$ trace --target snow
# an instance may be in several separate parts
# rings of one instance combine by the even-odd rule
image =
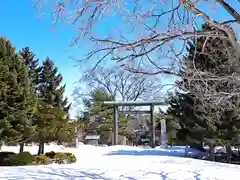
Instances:
[[[60,180],[64,179],[71,180],[77,179],[82,180],[144,180],[209,180],[238,180],[240,175],[240,166],[227,164],[223,164],[188,158],[184,157],[186,152],[184,147],[170,147],[166,150],[158,148],[154,149],[140,147],[120,146],[101,147],[86,145],[81,145],[77,148],[65,148],[61,146],[53,145],[46,145],[45,150],[47,152],[51,151],[60,152],[72,152],[77,156],[78,162],[74,164],[66,165],[62,165],[54,164],[50,165],[34,166],[8,167],[0,167],[0,180],[29,180],[34,179],[45,180],[49,179],[54,180]],[[24,150],[36,154],[37,152],[37,146],[26,146]],[[9,151],[18,152],[19,147],[2,147],[2,151]],[[199,151],[188,148],[187,152],[192,155],[199,154]]]

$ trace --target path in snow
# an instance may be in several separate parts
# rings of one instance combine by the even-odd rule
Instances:
[[[149,149],[145,149],[134,147],[121,146],[103,147],[85,146],[83,145],[78,148],[67,148],[63,149],[55,146],[47,146],[45,151],[70,151],[76,154],[78,158],[78,162],[76,164],[66,165],[60,165],[34,166],[12,167],[0,167],[0,179],[3,180],[27,179],[25,180],[36,179],[47,179],[56,180],[65,179],[94,180],[92,179],[101,180],[162,180],[205,180],[209,179],[214,180],[238,180],[240,176],[240,166],[234,165],[222,164],[186,158],[176,157],[173,156],[183,156],[185,152],[183,148],[177,147],[170,149],[172,150]],[[37,147],[25,147],[32,153],[37,153]],[[18,151],[18,148],[14,147],[4,147],[2,151],[13,150]],[[196,153],[195,151],[191,151],[191,153]]]

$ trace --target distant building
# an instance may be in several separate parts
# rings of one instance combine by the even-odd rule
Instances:
[[[85,138],[85,144],[92,145],[98,145],[99,143],[100,136],[98,135],[87,135]]]

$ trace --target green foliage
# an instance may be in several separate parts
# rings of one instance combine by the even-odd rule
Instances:
[[[44,155],[33,156],[28,152],[22,152],[18,154],[16,154],[12,152],[0,152],[0,166],[15,166],[32,165],[30,164],[39,165],[43,164],[45,165],[50,164],[54,162],[60,164],[68,164],[75,163],[77,160],[75,155],[71,153],[55,153],[54,151],[50,151],[52,152],[49,152]]]
[[[57,153],[53,151],[46,153],[45,155],[50,158],[54,160],[53,161],[59,164],[66,164],[75,163],[77,160],[75,155],[71,153]]]
[[[46,156],[50,158],[55,158],[53,157],[57,154],[53,151],[45,153],[45,157]]]
[[[45,155],[40,155],[36,157],[36,163],[38,164],[42,164],[46,165],[51,163],[51,159]]]
[[[161,130],[161,124],[160,120],[163,119],[165,119],[166,123],[167,135],[167,141],[170,145],[174,145],[179,143],[178,140],[177,136],[176,133],[177,135],[177,130],[179,130],[181,128],[180,125],[176,119],[171,114],[167,114],[162,112],[156,117],[156,121],[158,125],[156,128],[158,129],[156,130]]]
[[[5,166],[10,165],[10,160],[11,156],[16,156],[16,153],[12,152],[0,152],[0,166]]]
[[[67,161],[69,164],[74,163],[76,163],[77,159],[75,155],[71,153],[65,153],[65,154],[67,157]]]
[[[69,122],[68,113],[70,106],[68,102],[67,98],[64,98],[65,85],[61,87],[62,80],[63,78],[61,74],[59,74],[57,69],[52,61],[48,57],[43,63],[41,71],[39,75],[39,83],[38,87],[39,91],[39,99],[40,99],[38,108],[38,112],[35,118],[36,119],[35,123],[37,126],[37,132],[35,138],[35,140],[40,142],[38,154],[43,154],[44,148],[44,142],[59,140],[62,141],[71,141],[75,136],[75,126]]]
[[[210,98],[203,100],[206,91],[216,93],[221,91],[226,92],[233,89],[227,89],[237,86],[237,82],[223,81],[207,81],[207,87],[205,81],[197,80],[188,81],[188,77],[193,77],[195,72],[203,72],[204,76],[198,77],[203,79],[210,77],[223,77],[230,76],[234,73],[235,75],[240,73],[236,67],[239,66],[239,62],[236,62],[229,58],[230,51],[234,57],[234,53],[226,39],[222,38],[211,37],[207,39],[203,36],[188,42],[187,51],[187,55],[184,59],[183,67],[181,71],[182,79],[177,82],[178,89],[179,91],[174,94],[170,95],[169,101],[170,105],[168,109],[167,114],[174,118],[176,126],[176,137],[180,140],[190,145],[193,144],[201,144],[205,139],[222,144],[226,140],[238,139],[239,135],[239,123],[237,123],[239,115],[239,105],[236,100],[236,97],[226,99],[220,104],[216,105]],[[212,30],[217,30],[206,23],[203,27],[203,31]],[[203,51],[203,46],[204,48],[204,54]]]
[[[67,164],[68,160],[68,156],[64,153],[56,153],[54,157],[54,161],[59,164]]]
[[[59,164],[66,164],[75,163],[77,159],[76,158],[74,154],[70,153],[56,153],[52,151],[48,153],[48,156],[44,155],[40,155],[35,157],[28,152],[24,152],[17,154],[10,152],[1,152],[0,155],[0,165],[5,166],[19,166],[33,164],[45,164],[43,165],[49,164],[53,162],[55,162]],[[50,156],[52,157],[47,157]]]
[[[76,135],[76,126],[73,122],[69,122],[68,118],[67,120],[66,118],[64,122],[64,120],[61,121],[61,125],[59,121],[59,125],[60,124],[57,129],[59,129],[56,132],[56,138],[58,141],[67,142],[71,142],[75,139]]]
[[[42,71],[40,72],[39,83],[40,97],[42,101],[54,107],[57,107],[65,111],[66,112],[68,112],[69,108],[70,108],[71,104],[68,104],[68,102],[67,98],[64,98],[65,85],[61,86],[61,85],[63,78],[61,74],[57,72],[59,71],[58,70],[55,66],[53,62],[48,57],[43,63],[42,67]]]
[[[54,162],[58,163],[59,164],[66,164],[75,163],[77,160],[74,154],[70,153],[56,153],[54,157]]]
[[[19,166],[28,165],[32,163],[36,160],[35,157],[28,152],[22,152],[16,155],[10,156],[9,161],[9,165],[14,166]]]
[[[46,141],[53,141],[57,140],[64,141],[71,141],[75,136],[75,126],[74,124],[69,122],[69,119],[66,118],[67,114],[62,110],[59,108],[52,107],[42,102],[39,106],[39,110],[36,118],[41,120],[34,122],[36,123],[38,128],[37,131],[37,138],[43,139]]]
[[[87,129],[86,133],[93,134],[97,133],[98,134],[103,138],[108,139],[112,134],[114,130],[113,129],[113,108],[110,107],[103,104],[104,101],[113,101],[115,97],[113,97],[106,92],[101,89],[96,89],[90,93],[90,98],[88,99],[84,99],[86,113],[90,115],[88,117],[84,117],[79,121],[80,127],[81,125],[83,129]],[[125,129],[127,124],[127,118],[119,114],[118,121],[119,130],[119,134],[122,135],[125,133]]]
[[[29,47],[26,47],[22,49],[19,53],[23,61],[23,62],[27,68],[28,70],[29,78],[33,87],[37,88],[36,86],[38,85],[39,81],[39,74],[41,71],[41,67],[39,67],[38,61],[40,60],[36,59],[35,58],[35,54],[31,51]]]
[[[31,86],[30,81],[28,75],[28,70],[22,62],[11,43],[3,38],[0,38],[0,129],[4,128],[0,137],[0,141],[9,142],[21,142],[26,140],[32,135],[34,131],[34,127],[32,124],[31,116],[35,113],[36,109],[37,102],[36,97]]]
[[[172,96],[169,102],[170,106],[168,110],[167,111],[168,115],[174,118],[175,122],[176,132],[176,136],[178,140],[186,143],[190,145],[197,142],[200,144],[204,139],[205,138],[212,138],[210,135],[214,133],[214,130],[210,128],[210,124],[207,123],[207,119],[204,119],[204,117],[205,116],[201,117],[201,113],[204,115],[203,112],[197,112],[197,111],[198,110],[194,109],[194,105],[193,96],[189,94],[186,94],[176,93],[176,96]]]
[[[38,66],[38,59],[35,58],[35,54],[31,51],[29,47],[24,47],[18,54],[9,41],[5,40],[4,38],[0,38],[0,129],[1,130],[0,143],[19,143],[22,145],[28,141],[35,141],[40,142],[40,147],[39,154],[43,154],[45,142],[60,140],[61,141],[71,141],[75,136],[75,124],[70,122],[68,111],[71,104],[69,104],[67,98],[64,97],[65,85],[62,85],[62,75],[58,71],[53,62],[48,58],[43,62],[42,66]],[[24,146],[20,146],[22,151]]]

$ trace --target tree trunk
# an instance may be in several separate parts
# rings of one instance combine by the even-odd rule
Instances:
[[[2,141],[0,141],[0,151],[1,149],[4,144],[4,142]]]
[[[39,145],[38,154],[38,155],[43,154],[44,154],[44,141],[40,141]]]
[[[38,155],[40,155],[42,150],[41,151],[42,147],[40,142],[39,144],[38,153]]]
[[[231,148],[231,144],[229,143],[228,142],[226,146],[227,158],[227,163],[231,163],[231,154],[232,156]]]
[[[211,142],[209,149],[209,153],[210,159],[211,161],[215,161],[214,150],[214,146]]]
[[[41,154],[44,154],[44,142],[42,142],[42,150]]]
[[[24,151],[24,143],[20,143],[20,147],[19,152],[20,153]]]

